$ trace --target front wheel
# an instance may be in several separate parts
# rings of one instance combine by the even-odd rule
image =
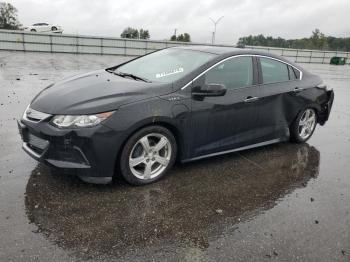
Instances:
[[[123,148],[120,159],[120,169],[123,176],[128,183],[135,185],[140,185],[152,183],[160,179],[171,168],[175,161],[177,153],[177,146],[176,141],[172,133],[167,129],[161,126],[149,126],[151,127],[146,127],[140,130],[130,137]]]
[[[290,129],[291,140],[298,143],[306,142],[312,135],[315,129],[317,122],[317,116],[316,111],[312,108],[306,108],[306,109],[300,112],[295,120],[291,126]]]

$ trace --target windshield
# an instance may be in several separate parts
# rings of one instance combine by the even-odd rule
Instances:
[[[213,54],[190,50],[171,48],[173,49],[165,49],[145,56],[130,62],[117,68],[115,72],[130,74],[152,81],[161,82],[172,82],[177,80],[207,62],[216,55]]]

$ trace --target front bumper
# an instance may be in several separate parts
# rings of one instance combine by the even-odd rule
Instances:
[[[60,129],[53,126],[47,121],[40,122],[35,122],[23,119],[18,122],[18,128],[23,141],[22,147],[25,152],[38,161],[42,162],[54,167],[69,170],[76,175],[84,177],[113,177],[115,170],[115,165],[117,156],[121,143],[120,134],[109,128],[103,125],[99,125],[95,127],[76,129]]]

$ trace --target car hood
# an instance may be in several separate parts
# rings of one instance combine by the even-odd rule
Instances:
[[[161,95],[167,94],[172,92],[172,85],[161,83],[147,83],[142,81],[138,81],[128,78],[124,78],[108,72],[104,70],[100,70],[69,78],[52,85],[41,91],[33,100],[30,106],[32,109],[49,114],[91,114],[115,110],[121,106],[130,103]]]

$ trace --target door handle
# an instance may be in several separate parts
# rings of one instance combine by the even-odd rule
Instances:
[[[244,101],[245,102],[247,103],[256,101],[260,98],[257,97],[249,96],[245,98]]]
[[[303,91],[303,88],[295,87],[293,91],[293,92],[297,93]]]

